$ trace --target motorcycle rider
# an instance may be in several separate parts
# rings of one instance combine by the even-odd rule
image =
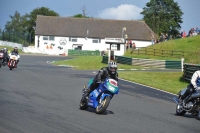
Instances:
[[[187,86],[187,88],[186,92],[182,95],[181,99],[184,100],[185,99],[185,101],[185,105],[188,101],[189,100],[184,98],[186,98],[186,97],[191,94],[196,90],[200,90],[200,70],[198,70],[194,72],[191,78],[190,84]]]
[[[109,62],[108,65],[108,67],[104,67],[100,69],[98,73],[95,77],[91,85],[90,84],[90,88],[87,89],[86,92],[83,97],[85,98],[83,99],[86,99],[92,91],[98,87],[100,83],[106,79],[108,77],[109,77],[118,81],[117,65],[117,63],[115,62]]]
[[[19,55],[18,48],[16,47],[15,46],[12,52],[11,50],[11,54],[13,54],[17,56]],[[17,65],[19,61],[19,58],[16,63],[16,66],[15,66],[17,69]]]
[[[8,52],[7,48],[4,48],[1,50],[4,54],[3,62],[1,63],[7,63],[8,61]]]

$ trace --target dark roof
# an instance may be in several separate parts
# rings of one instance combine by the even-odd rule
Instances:
[[[100,38],[121,38],[122,36],[122,28],[126,26],[126,31],[123,33],[128,35],[128,39],[141,40],[147,41],[151,40],[151,35],[152,31],[149,27],[144,21],[126,20],[111,20],[107,19],[87,18],[73,18],[67,17],[47,16],[43,16],[39,15],[37,16],[36,27],[36,35],[47,35],[58,36],[79,37]],[[89,31],[87,36],[87,30]]]

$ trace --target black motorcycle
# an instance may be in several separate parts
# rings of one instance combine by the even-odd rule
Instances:
[[[0,69],[3,64],[4,53],[0,51]]]
[[[180,116],[183,116],[186,112],[190,113],[194,116],[197,116],[197,120],[198,118],[200,121],[200,90],[196,91],[198,90],[196,90],[191,94],[187,96],[184,100],[181,99],[181,95],[182,97],[185,93],[187,89],[188,88],[185,88],[178,93],[178,97],[175,97],[173,98],[176,103],[177,103],[176,110],[176,114]]]

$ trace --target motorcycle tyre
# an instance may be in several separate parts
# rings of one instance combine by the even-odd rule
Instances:
[[[200,120],[200,109],[197,115],[197,119]]]
[[[13,66],[14,62],[12,61],[10,65],[10,69],[11,71],[14,67]]]
[[[187,112],[185,110],[179,111],[178,110],[177,112],[178,108],[179,105],[177,103],[176,109],[176,115],[181,116],[182,116]]]
[[[107,108],[110,102],[111,98],[109,96],[105,96],[104,100],[101,102],[104,102],[101,108],[99,110],[98,105],[96,109],[96,114],[102,114]]]
[[[87,103],[86,101],[81,99],[79,106],[79,109],[82,110],[86,110],[88,108]]]

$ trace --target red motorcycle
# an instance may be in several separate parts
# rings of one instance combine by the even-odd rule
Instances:
[[[10,54],[9,57],[8,66],[10,69],[11,70],[15,68],[16,68],[17,62],[17,60],[21,57],[18,55],[14,54]]]

